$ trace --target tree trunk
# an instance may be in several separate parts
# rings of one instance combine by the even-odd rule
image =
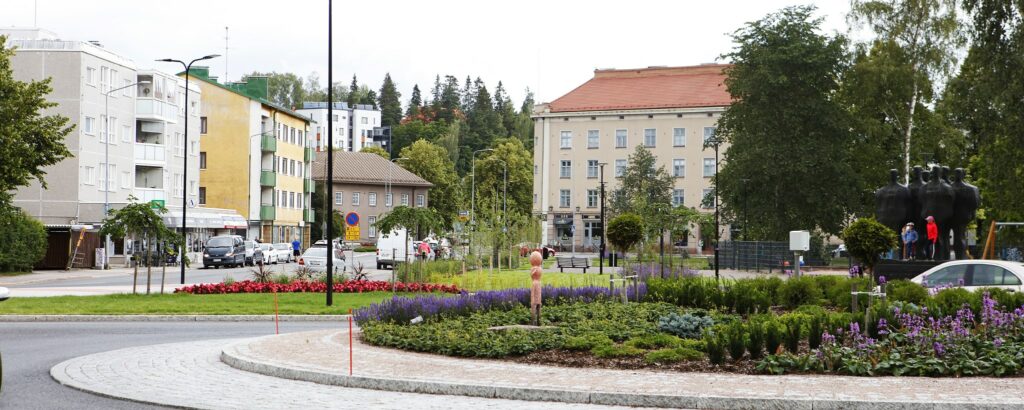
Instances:
[[[132,256],[135,261],[133,271],[134,269],[133,278],[133,282],[132,293],[135,294],[137,293],[138,268],[139,263],[137,251],[136,253],[134,249],[135,236],[133,234],[132,239],[132,250],[133,248]]]
[[[152,246],[152,240],[147,240],[146,252],[147,272],[147,280],[146,295],[150,294],[151,290],[151,282]]]
[[[166,273],[166,262],[165,260],[161,262],[162,268],[162,274],[161,279],[160,294],[163,294],[164,292]],[[184,264],[184,261],[180,262]]]
[[[912,131],[914,123],[914,115],[916,107],[916,103],[918,96],[918,87],[916,81],[912,81],[913,85],[912,98],[910,102],[909,116],[908,118],[904,144],[905,168],[905,183],[910,184],[910,166],[911,159],[910,154],[910,150]]]

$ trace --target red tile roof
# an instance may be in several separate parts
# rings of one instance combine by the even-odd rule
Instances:
[[[565,95],[551,102],[549,106],[551,112],[575,112],[582,111],[709,107],[729,106],[731,99],[724,85],[725,76],[724,70],[729,64],[709,64],[707,65],[680,67],[653,67],[644,69],[596,70],[593,78]]]

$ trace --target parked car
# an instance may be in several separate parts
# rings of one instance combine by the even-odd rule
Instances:
[[[256,264],[260,264],[264,263],[264,257],[262,251],[259,246],[257,246],[255,241],[249,240],[244,241],[246,256],[246,264],[250,266],[255,266]]]
[[[0,287],[0,302],[1,302],[8,299],[9,297],[9,291],[8,289],[4,287]],[[2,356],[0,356],[0,391],[2,391]]]
[[[832,257],[835,258],[846,257],[848,256],[847,249],[845,245],[846,244],[839,244],[832,252]]]
[[[291,244],[287,243],[276,243],[272,245],[274,249],[277,254],[278,261],[284,263],[288,263],[292,262],[295,258],[293,253]]]
[[[404,229],[398,229],[388,233],[380,234],[377,241],[376,264],[377,269],[382,269],[387,266],[393,269],[397,263],[414,259],[415,247],[412,241],[407,241],[407,231]]]
[[[246,261],[246,254],[244,240],[241,236],[235,235],[214,236],[207,241],[203,255],[203,263],[204,267],[234,267],[243,266]]]
[[[305,267],[315,272],[327,272],[327,256],[328,254],[326,246],[315,246],[309,248],[302,254],[298,260],[298,264]],[[334,256],[332,269],[335,274],[344,272],[345,268],[345,260]]]
[[[990,260],[960,260],[943,263],[932,268],[911,279],[912,282],[929,287],[961,287],[973,291],[980,288],[999,288],[1014,292],[1023,291],[1022,285],[1024,281],[1024,264],[1017,262]]]
[[[264,243],[259,244],[264,257],[264,263],[269,264],[276,264],[279,262],[278,253],[274,248],[272,244]]]
[[[335,253],[335,257],[336,257],[344,261],[346,260],[344,245],[336,239],[332,241],[334,245]],[[327,241],[322,239],[315,242],[311,247],[316,247],[325,248],[327,245]]]

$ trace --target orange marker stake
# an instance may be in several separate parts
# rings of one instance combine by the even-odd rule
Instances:
[[[278,299],[276,290],[274,290],[274,298],[275,320],[275,334],[279,334],[279,325],[278,304]]]
[[[353,373],[353,327],[352,314],[352,310],[350,307],[349,312],[348,322],[349,326],[349,369],[350,377]]]

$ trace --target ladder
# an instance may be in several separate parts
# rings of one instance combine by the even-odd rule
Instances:
[[[85,255],[79,252],[80,247],[85,235],[86,231],[85,229],[81,229],[78,240],[75,242],[66,270],[69,270],[73,267],[83,267],[85,263]]]

